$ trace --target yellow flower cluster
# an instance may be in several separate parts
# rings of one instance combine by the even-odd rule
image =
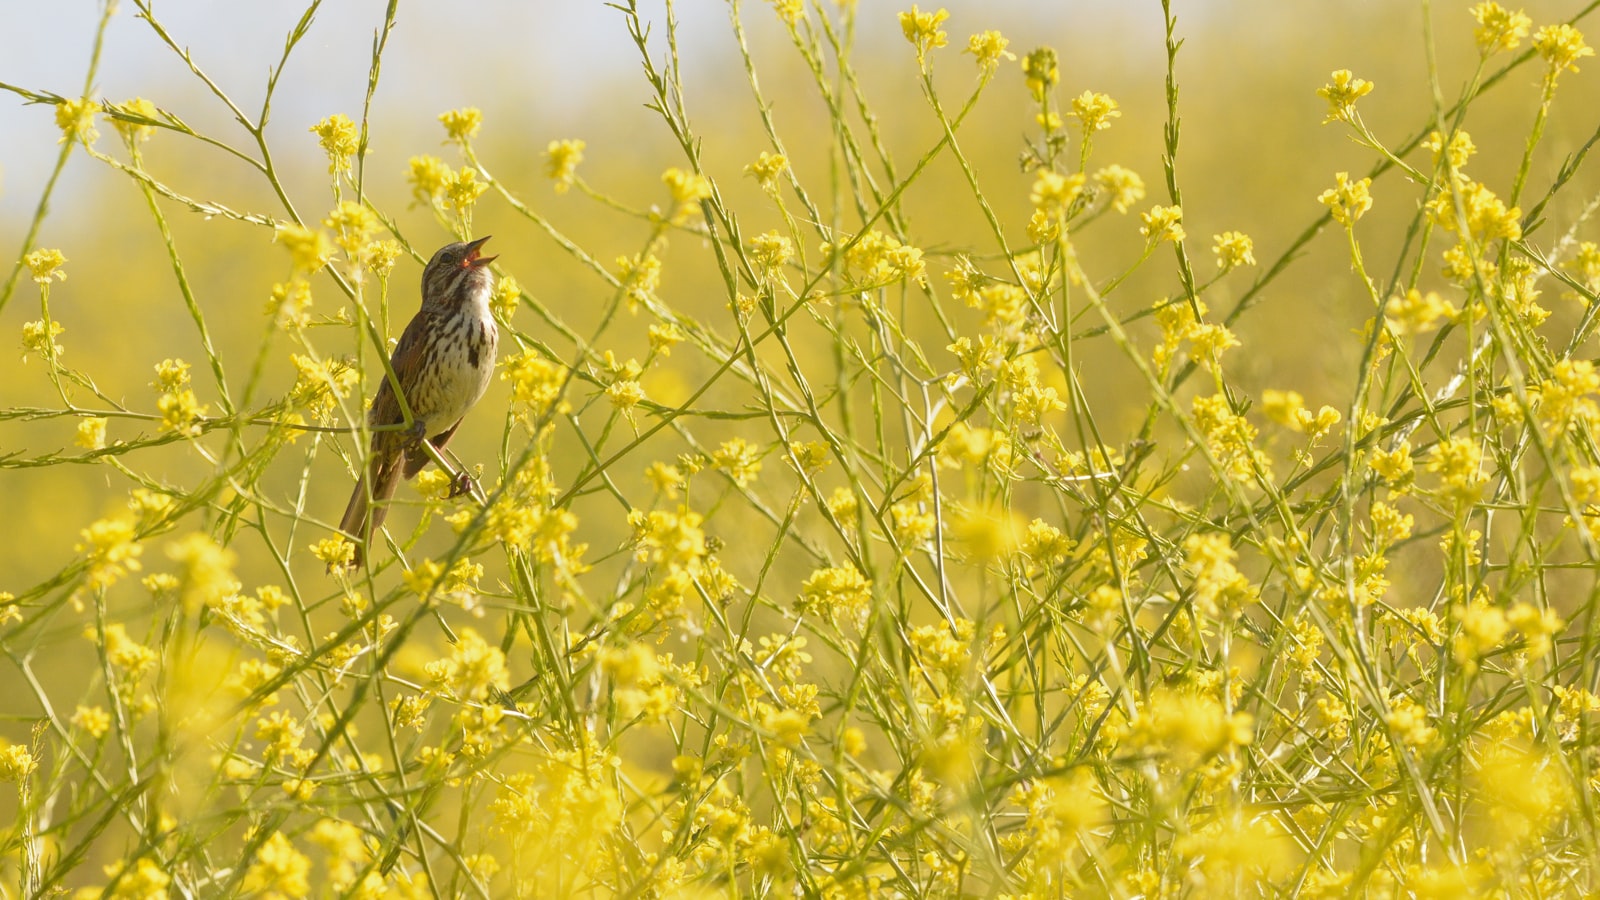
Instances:
[[[1156,205],[1147,212],[1141,214],[1142,226],[1139,233],[1152,243],[1163,241],[1182,242],[1186,236],[1182,223],[1183,212],[1180,207]]]
[[[162,427],[166,430],[191,437],[201,434],[201,421],[208,411],[208,407],[199,403],[195,393],[189,387],[189,365],[180,359],[168,359],[156,365],[157,379],[151,386],[161,392],[156,404],[162,415]]]
[[[795,608],[803,614],[821,616],[836,625],[851,624],[859,630],[865,627],[872,604],[872,583],[853,566],[818,568],[804,582]]]
[[[1324,124],[1336,121],[1354,121],[1356,114],[1354,106],[1357,100],[1371,92],[1374,86],[1371,82],[1355,77],[1350,70],[1342,69],[1333,72],[1331,82],[1318,89],[1316,93],[1328,102],[1329,108],[1324,120]]]
[[[581,139],[553,140],[548,145],[546,151],[546,174],[554,183],[554,189],[557,194],[565,193],[575,183],[577,166],[583,161],[586,143]]]
[[[949,16],[948,11],[942,8],[935,11],[923,12],[915,3],[909,12],[901,12],[898,16],[902,31],[907,41],[913,44],[920,65],[925,65],[927,52],[947,45],[947,35],[940,27]]]
[[[1486,57],[1496,53],[1515,49],[1528,34],[1531,27],[1531,19],[1520,10],[1512,13],[1496,2],[1480,2],[1468,10],[1478,24],[1473,33],[1480,54]]]
[[[963,52],[973,55],[979,68],[985,76],[990,75],[996,70],[1001,59],[1016,60],[1016,55],[1006,50],[1010,43],[999,31],[988,30],[970,36],[967,49]]]
[[[1244,417],[1233,412],[1225,395],[1216,394],[1208,396],[1196,396],[1192,402],[1192,414],[1195,427],[1205,438],[1211,453],[1223,465],[1223,474],[1238,482],[1253,483],[1256,477],[1270,480],[1270,460],[1254,444],[1258,432]]]
[[[903,244],[895,238],[874,229],[864,233],[844,250],[843,259],[846,276],[860,287],[880,286],[903,280],[919,280],[926,273],[921,248]],[[820,249],[825,256],[833,253],[837,248],[846,247],[847,240],[825,245]]]
[[[1369,191],[1371,179],[1365,178],[1352,182],[1346,172],[1338,172],[1336,176],[1336,186],[1321,193],[1318,198],[1319,202],[1328,207],[1334,219],[1347,228],[1351,227],[1372,207],[1372,201]]]
[[[317,135],[319,144],[329,159],[329,174],[337,175],[351,172],[353,158],[359,150],[359,130],[353,121],[343,114],[336,114],[320,121],[308,130]]]

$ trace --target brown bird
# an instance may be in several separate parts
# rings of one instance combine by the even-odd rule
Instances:
[[[413,417],[412,429],[373,432],[368,469],[354,489],[339,528],[356,541],[351,567],[360,567],[400,480],[413,478],[430,459],[420,442],[425,436],[436,449],[445,447],[467,411],[482,397],[490,381],[495,361],[498,331],[488,305],[494,278],[487,264],[497,257],[479,255],[488,236],[469,242],[448,244],[435,253],[423,271],[421,308],[406,327],[391,356],[391,365]],[[405,421],[391,380],[386,374],[367,415],[370,427],[401,425]]]

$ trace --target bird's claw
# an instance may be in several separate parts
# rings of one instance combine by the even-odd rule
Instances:
[[[408,449],[418,447],[425,438],[427,429],[425,423],[420,420],[414,420],[410,428],[404,432],[405,441],[405,445]]]
[[[457,473],[451,481],[447,499],[451,499],[469,494],[472,490],[473,482],[472,478],[465,470]]]

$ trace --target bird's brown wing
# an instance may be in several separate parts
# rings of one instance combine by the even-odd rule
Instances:
[[[428,330],[430,316],[420,310],[410,322],[402,334],[391,357],[391,366],[400,385],[406,392],[408,403],[413,403],[412,392],[424,363],[425,334]],[[391,378],[385,373],[368,415],[368,424],[373,427],[403,424],[404,418]],[[403,431],[388,431],[373,434],[373,448],[398,448],[408,438]],[[417,413],[413,404],[412,413]]]

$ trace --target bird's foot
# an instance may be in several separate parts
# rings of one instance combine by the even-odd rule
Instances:
[[[426,437],[427,429],[425,423],[419,419],[414,419],[411,427],[404,432],[405,449],[413,449],[418,447]]]
[[[473,486],[473,479],[465,470],[457,473],[450,483],[450,489],[447,495],[447,499],[451,499],[469,494]]]

